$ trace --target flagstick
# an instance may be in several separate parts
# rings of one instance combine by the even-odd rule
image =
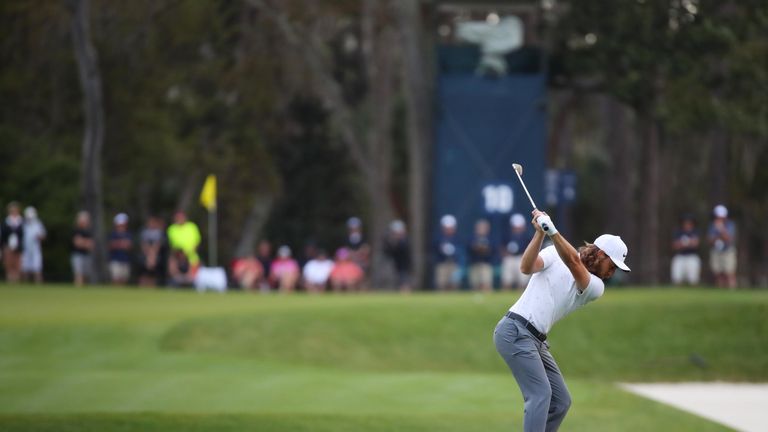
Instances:
[[[209,219],[208,223],[209,229],[209,262],[210,260],[209,267],[217,267],[217,218],[216,216],[217,212],[217,208],[215,205],[212,211],[208,211]]]

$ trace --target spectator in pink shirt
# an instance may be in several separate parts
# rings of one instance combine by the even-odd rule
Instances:
[[[277,257],[271,262],[270,276],[275,284],[277,285],[280,292],[287,293],[293,292],[296,286],[300,276],[300,269],[296,260],[292,258],[292,254],[291,250],[287,245],[279,246]]]

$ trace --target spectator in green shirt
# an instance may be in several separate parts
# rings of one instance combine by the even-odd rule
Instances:
[[[200,259],[197,253],[197,249],[201,241],[201,236],[198,227],[194,222],[188,221],[186,215],[183,211],[179,210],[174,215],[174,222],[168,227],[167,234],[169,244],[171,249],[178,249],[184,252],[191,266],[196,267],[199,263]]]

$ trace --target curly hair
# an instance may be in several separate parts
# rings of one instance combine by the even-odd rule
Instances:
[[[597,274],[597,273],[601,259],[600,253],[601,251],[598,247],[593,244],[587,243],[585,241],[585,245],[580,247],[578,250],[579,255],[582,262],[589,272],[593,274]]]

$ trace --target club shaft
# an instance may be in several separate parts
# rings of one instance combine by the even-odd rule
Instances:
[[[529,200],[534,210],[538,208],[537,207],[532,198],[522,178],[519,173],[515,170],[517,176]]]

